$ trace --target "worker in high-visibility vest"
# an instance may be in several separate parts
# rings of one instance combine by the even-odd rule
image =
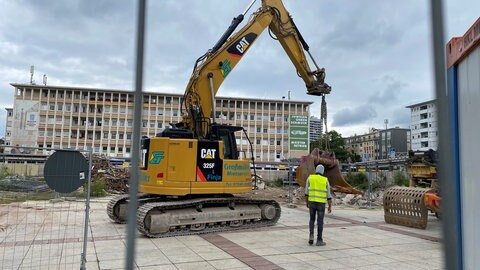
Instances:
[[[315,219],[317,219],[317,239],[316,246],[325,246],[326,244],[323,240],[323,227],[325,211],[325,206],[328,202],[328,213],[331,213],[332,201],[330,190],[330,186],[327,177],[323,176],[324,170],[324,166],[320,164],[315,168],[315,174],[310,175],[307,179],[305,188],[306,204],[310,211],[309,230],[309,245],[313,245],[314,235],[314,229]]]

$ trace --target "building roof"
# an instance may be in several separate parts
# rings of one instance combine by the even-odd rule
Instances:
[[[434,103],[437,101],[435,100],[429,100],[431,101],[427,101],[411,105],[405,107],[408,108],[412,108],[428,104]]]
[[[118,92],[134,94],[134,90],[116,89],[104,89],[100,88],[80,87],[63,86],[43,85],[20,84],[16,83],[11,83],[12,86],[19,88],[24,87],[44,89],[69,90],[75,91],[75,90],[79,91],[81,90],[85,91],[106,92]],[[226,99],[231,100],[243,100],[256,101],[273,102],[298,103],[302,104],[309,105],[313,104],[315,102],[307,101],[294,100],[280,99],[266,99],[258,98],[236,97],[229,97],[217,96],[216,98]],[[180,97],[184,94],[172,93],[144,92],[144,94],[155,95],[168,95]]]
[[[390,128],[379,130],[379,132],[383,133],[383,132],[395,130],[402,130],[409,131],[412,129],[408,128],[404,128],[396,127],[392,127],[394,128]]]
[[[448,43],[446,47],[447,55],[447,66],[448,68],[458,63],[470,53],[478,46],[480,45],[480,16],[465,33],[462,37],[455,37],[451,39]]]

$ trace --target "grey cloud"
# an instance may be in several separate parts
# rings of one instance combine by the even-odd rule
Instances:
[[[337,111],[333,117],[333,121],[332,126],[335,127],[339,127],[356,124],[364,123],[376,117],[377,115],[375,108],[367,104],[365,104],[351,109],[347,108]]]
[[[390,76],[384,76],[380,81],[383,89],[374,92],[368,99],[370,103],[380,104],[378,105],[392,104],[396,102],[401,95],[404,88],[407,87],[407,84],[397,80]]]
[[[397,108],[392,111],[391,126],[397,126],[403,128],[410,128],[410,124],[411,116],[410,110],[404,107],[400,108]]]
[[[428,9],[428,2],[415,0],[396,1],[392,0],[351,1],[283,0],[307,42],[319,66],[327,68],[327,81],[334,89],[327,99],[329,110],[329,122],[340,128],[357,123],[382,123],[385,116],[393,122],[405,105],[432,99],[433,95]],[[126,0],[112,1],[103,0],[95,1],[70,0],[66,1],[1,1],[0,28],[0,100],[6,104],[13,104],[13,93],[9,82],[29,82],[29,66],[35,64],[37,82],[41,82],[43,73],[47,74],[50,84],[73,86],[87,86],[124,89],[133,89],[133,76],[137,1]],[[248,3],[244,1],[196,0],[148,1],[144,86],[147,91],[169,88],[168,92],[183,93],[190,77],[195,60],[215,44],[235,16],[242,12]],[[222,85],[218,94],[224,96],[234,92],[241,96],[280,99],[290,91],[293,100],[312,101],[312,114],[318,114],[320,99],[306,95],[304,81],[296,75],[295,69],[279,43],[271,39],[265,31]],[[460,35],[478,18],[477,9],[459,10],[456,6],[478,7],[478,1],[463,0],[467,5],[447,0],[450,19],[447,23],[455,26],[453,34]],[[260,6],[258,0],[241,26],[245,25],[251,13]]]

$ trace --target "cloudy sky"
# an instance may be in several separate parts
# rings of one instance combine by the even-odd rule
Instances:
[[[310,51],[319,65],[326,68],[327,75],[326,82],[332,86],[332,93],[327,97],[329,130],[337,130],[344,136],[366,133],[370,127],[384,128],[384,119],[389,119],[389,126],[409,127],[410,112],[405,106],[434,99],[429,4],[428,0],[304,0],[300,1],[284,0],[284,3],[310,47]],[[134,87],[136,0],[68,0],[64,1],[0,0],[0,110],[0,137],[4,135],[5,119],[5,107],[12,107],[14,90],[10,83],[28,83],[30,79],[30,66],[35,65],[34,79],[38,85],[42,83],[43,74],[47,75],[49,85],[94,87],[127,90]],[[145,91],[175,93],[183,93],[196,59],[215,44],[233,18],[245,10],[250,0],[181,0],[148,1],[145,78]],[[311,115],[319,116],[320,100],[316,97],[308,96],[302,80],[297,76],[294,68],[278,42],[272,39],[264,31],[220,88],[218,95],[280,99],[290,93],[291,100],[312,101]],[[479,16],[480,4],[479,0],[451,0],[445,2],[446,39],[463,34]],[[257,1],[247,17],[260,6],[260,0]]]

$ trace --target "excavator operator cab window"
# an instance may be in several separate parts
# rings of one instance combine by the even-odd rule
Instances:
[[[226,129],[219,129],[219,136],[222,141],[223,141],[224,145],[224,158],[227,159],[238,159],[238,155],[237,150],[235,138],[234,136],[234,132],[231,131]]]

